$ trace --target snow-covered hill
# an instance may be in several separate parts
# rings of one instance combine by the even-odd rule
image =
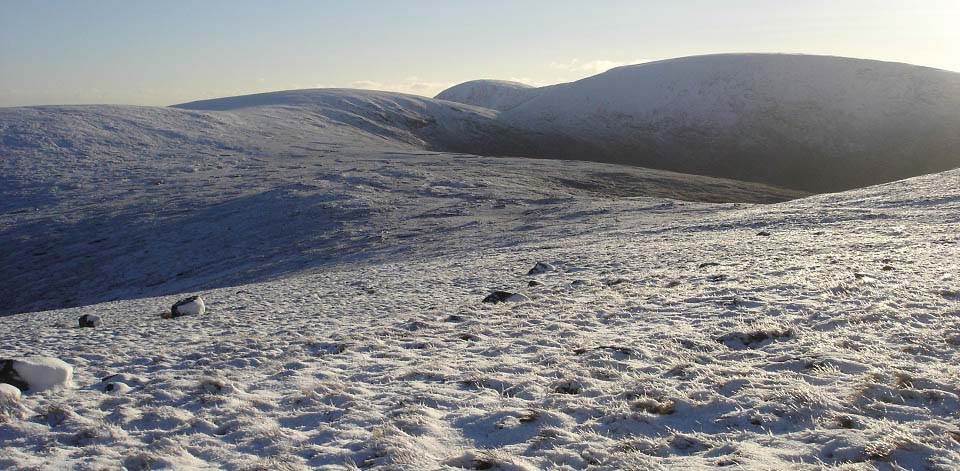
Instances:
[[[335,126],[382,139],[390,144],[399,143],[411,145],[421,149],[489,155],[506,155],[529,154],[533,148],[524,134],[495,119],[497,113],[489,109],[398,93],[345,89],[310,89],[275,92],[198,101],[173,106],[181,109],[211,111],[230,111],[254,120],[252,126],[260,130],[269,126],[278,118],[284,127],[302,136],[326,133],[317,131],[315,123],[320,122],[320,127]]]
[[[528,201],[525,226],[486,232],[483,237],[537,233],[504,246],[484,247],[471,240],[454,253],[352,267],[237,287],[203,291],[207,314],[164,321],[158,314],[183,294],[0,318],[0,345],[6,358],[36,354],[59,357],[74,366],[73,388],[25,395],[21,401],[0,407],[0,467],[14,469],[94,468],[367,469],[703,469],[726,466],[749,470],[798,469],[953,470],[960,464],[958,376],[960,372],[960,252],[960,170],[870,188],[767,206],[720,206],[637,199],[597,201],[595,209],[565,214],[562,208]],[[493,289],[524,293],[530,301],[492,305],[480,302]],[[103,315],[103,327],[77,330],[75,319],[86,312]],[[413,179],[416,169],[382,166],[400,179]],[[540,276],[525,274],[539,260],[557,268]],[[435,193],[469,191],[447,182],[430,186]]]
[[[461,145],[480,150],[508,144],[510,134],[488,116],[493,112],[446,102],[378,92],[327,90],[275,93],[181,105],[221,111],[203,111],[168,108],[101,106],[0,108],[0,270],[0,315],[268,280],[336,265],[410,258],[429,253],[453,253],[465,246],[507,246],[527,237],[546,236],[540,220],[560,218],[569,222],[562,232],[591,230],[579,224],[580,216],[620,203],[611,196],[639,196],[711,202],[775,202],[804,195],[766,186],[636,168],[544,160],[485,158],[464,154],[432,152],[425,149],[455,150]]]
[[[472,105],[494,110],[503,111],[511,109],[533,98],[543,92],[544,88],[535,88],[529,85],[517,82],[494,80],[473,80],[454,86],[443,91],[434,98],[438,99]]]
[[[622,67],[580,81],[522,92],[531,98],[499,114],[499,119],[538,138],[546,155],[619,163],[760,182],[818,192],[854,188],[959,167],[960,163],[960,74],[911,65],[836,57],[771,54],[728,54],[681,58]]]

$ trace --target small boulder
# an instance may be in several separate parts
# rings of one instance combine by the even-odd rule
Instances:
[[[518,293],[513,293],[505,291],[494,291],[482,300],[483,303],[519,302],[522,302],[530,300],[525,295]]]
[[[528,287],[534,287],[542,285],[543,284],[539,282],[534,280],[530,280],[528,283]]]
[[[132,388],[125,383],[121,382],[111,382],[104,385],[103,390],[106,393],[113,395],[122,395],[128,393]]]
[[[757,236],[767,237],[771,236],[771,233],[767,231],[761,231],[757,233]]]
[[[12,403],[19,402],[21,395],[21,390],[13,385],[5,383],[0,383],[0,405]]]
[[[100,383],[93,386],[95,388],[109,394],[116,395],[121,395],[126,393],[132,389],[143,385],[147,382],[144,378],[130,374],[124,373],[108,375],[101,379]]]
[[[205,303],[201,296],[191,296],[175,303],[171,308],[169,312],[165,312],[163,316],[165,318],[175,318],[188,315],[203,315],[205,312]]]
[[[71,384],[73,373],[73,367],[57,358],[47,357],[26,357],[28,358],[0,360],[0,383],[5,383],[13,386],[22,391],[36,392],[66,386]]]
[[[92,328],[99,327],[102,323],[101,319],[99,316],[88,314],[83,314],[78,320],[79,328]]]
[[[549,263],[543,262],[537,262],[534,267],[529,270],[527,274],[530,275],[538,275],[546,273],[555,271],[555,267]]]

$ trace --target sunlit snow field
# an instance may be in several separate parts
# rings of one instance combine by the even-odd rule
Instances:
[[[960,172],[954,171],[872,188],[761,207],[724,208],[672,222],[649,212],[650,201],[634,201],[589,218],[618,221],[592,233],[395,264],[386,264],[203,292],[209,309],[205,317],[162,320],[158,316],[177,296],[130,301],[0,318],[0,341],[6,354],[42,354],[60,357],[75,366],[75,388],[26,396],[20,408],[6,409],[0,431],[6,467],[223,467],[241,469],[373,468],[388,469],[637,469],[734,465],[752,469],[819,468],[831,464],[843,469],[953,469],[960,461],[957,384],[960,335],[960,283],[957,278],[960,211]],[[530,302],[490,305],[479,302],[492,288],[523,292]],[[102,376],[126,373],[131,390],[121,395],[102,392]],[[73,329],[77,316],[94,311],[103,315],[106,325],[98,329]],[[539,260],[556,265],[557,271],[540,275],[525,274]]]

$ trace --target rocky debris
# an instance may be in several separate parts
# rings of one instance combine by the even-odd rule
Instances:
[[[27,357],[19,359],[6,359],[0,360],[0,383],[5,383],[13,386],[22,391],[37,392],[70,385],[73,374],[73,368],[65,362],[56,358],[48,357]]]
[[[726,280],[729,278],[728,275],[722,274],[715,274],[717,275],[712,275],[708,277],[707,276],[707,281],[714,282],[718,282]]]
[[[519,293],[515,293],[504,291],[498,291],[493,292],[482,300],[483,303],[491,303],[514,302],[523,302],[530,300],[524,295]]]
[[[534,267],[529,270],[527,274],[530,275],[538,275],[546,273],[555,271],[557,269],[552,265],[545,262],[537,262]]]
[[[102,323],[101,318],[98,316],[90,314],[83,314],[78,320],[78,328],[92,328],[99,327]]]
[[[175,303],[171,308],[169,312],[165,312],[162,317],[167,318],[175,318],[187,315],[201,315],[205,313],[205,307],[204,300],[199,296],[191,296]]]
[[[575,288],[583,287],[587,285],[587,284],[586,280],[578,279],[571,282],[571,286]]]

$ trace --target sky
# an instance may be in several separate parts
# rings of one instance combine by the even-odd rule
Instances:
[[[201,99],[287,89],[337,87],[379,89],[431,96],[456,83],[483,78],[519,81],[538,86],[575,80],[621,65],[692,55],[735,52],[773,52],[823,54],[894,61],[960,71],[960,0],[808,0],[800,2],[777,0],[596,0],[592,1],[474,0],[337,1],[277,0],[132,1],[128,0],[0,0],[0,106],[103,103],[166,105]]]

